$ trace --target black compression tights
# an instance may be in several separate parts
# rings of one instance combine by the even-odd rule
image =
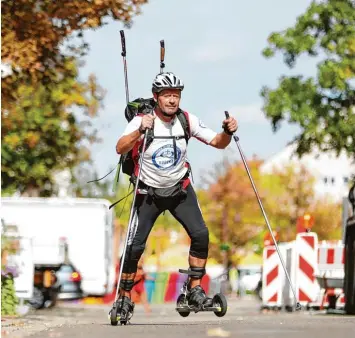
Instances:
[[[169,210],[174,217],[181,223],[187,232],[191,240],[190,255],[197,258],[206,259],[208,255],[209,234],[201,213],[195,192],[190,183],[187,188],[187,195],[184,199],[178,198],[169,198],[155,202],[150,195],[137,195],[135,206],[135,215],[133,218],[134,225],[138,221],[135,233],[131,233],[128,240],[127,249],[124,262],[123,273],[131,274],[136,272],[138,262],[144,250],[148,236],[158,216],[165,210]],[[132,226],[132,230],[136,227]]]

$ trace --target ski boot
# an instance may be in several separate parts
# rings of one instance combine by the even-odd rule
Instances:
[[[223,317],[226,313],[228,308],[226,299],[224,295],[220,293],[215,295],[212,299],[206,296],[205,292],[200,285],[193,288],[189,287],[189,278],[187,278],[181,290],[183,292],[179,296],[177,300],[177,304],[176,311],[183,317],[187,317],[191,312],[210,311],[214,312],[217,317]],[[196,273],[195,271],[179,269],[179,272],[192,276],[201,278],[202,273]]]
[[[192,288],[188,285],[188,290],[187,297],[188,305],[196,307],[198,309],[202,310],[207,307],[211,307],[213,305],[212,298],[207,297],[205,292],[202,287],[198,285]]]
[[[133,316],[134,308],[135,304],[127,297],[123,296],[118,299],[118,300],[114,302],[113,307],[110,312],[109,314],[110,314],[111,325],[117,325],[119,320],[121,325],[126,325],[132,317]]]

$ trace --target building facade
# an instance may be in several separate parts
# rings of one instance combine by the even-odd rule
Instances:
[[[335,153],[330,152],[324,153],[315,150],[308,154],[303,156],[299,159],[295,154],[296,144],[290,144],[284,148],[284,149],[267,159],[261,166],[261,172],[268,173],[272,172],[274,168],[279,170],[286,166],[291,164],[296,166],[301,165],[305,166],[315,178],[315,184],[314,188],[316,196],[323,197],[327,196],[338,202],[340,202],[343,198],[348,196],[351,181],[355,176],[355,163],[345,153],[341,153],[338,158]]]

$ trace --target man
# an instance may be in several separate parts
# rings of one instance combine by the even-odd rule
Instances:
[[[147,274],[144,270],[143,265],[143,260],[142,257],[138,263],[137,270],[134,281],[134,286],[132,290],[139,298],[144,307],[146,314],[150,314],[151,313],[151,309],[149,305],[147,293],[145,287],[145,281],[148,280],[154,281],[155,279]]]
[[[187,143],[179,114],[184,114],[189,125],[190,135],[211,146],[220,149],[226,148],[231,140],[231,136],[237,129],[237,122],[233,117],[223,120],[223,132],[217,133],[206,127],[195,115],[184,112],[179,108],[181,93],[184,87],[182,81],[171,72],[158,74],[153,82],[152,91],[156,105],[152,114],[134,117],[129,123],[116,145],[117,154],[123,154],[136,149],[136,155],[144,140],[144,134],[147,129],[152,129],[154,133],[154,139],[144,153],[139,186],[135,204],[135,212],[132,223],[136,225],[135,232],[130,234],[127,247],[120,286],[120,292],[121,316],[133,311],[134,306],[130,299],[130,292],[133,286],[138,262],[144,250],[148,236],[156,220],[161,213],[167,210],[180,222],[192,240],[188,260],[190,269],[200,276],[190,276],[188,300],[190,304],[202,307],[212,305],[212,299],[207,297],[200,284],[204,274],[208,255],[209,233],[202,216],[195,192],[189,180],[189,167],[187,161]]]

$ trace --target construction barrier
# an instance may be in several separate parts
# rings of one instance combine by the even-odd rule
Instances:
[[[307,233],[301,233],[297,234],[295,244],[295,261],[293,262],[295,265],[295,283],[296,293],[299,303],[303,306],[308,306],[316,301],[318,289],[318,283],[316,279],[315,274],[317,267],[318,239],[317,234],[312,232]]]
[[[315,272],[317,267],[317,257],[318,239],[315,233],[310,232],[298,234],[295,241],[287,243],[279,243],[278,246],[287,271],[295,288],[296,296],[301,305],[306,306],[310,303],[315,301],[317,296],[318,286],[315,276]],[[293,308],[295,302],[293,293],[288,282],[275,246],[271,245],[264,248],[263,257],[263,273],[262,308],[280,309],[284,306],[287,310]]]
[[[317,298],[317,304],[321,309],[329,306],[342,309],[345,304],[345,299],[343,290],[344,268],[344,244],[340,241],[335,242],[326,241],[322,241],[319,246],[318,251],[318,263],[317,278],[319,284]],[[336,304],[330,304],[330,300],[334,302]]]
[[[306,232],[297,234],[295,241],[279,244],[280,252],[293,285],[295,289],[297,301],[303,306],[310,308],[330,308],[344,309],[345,301],[343,290],[344,268],[344,246],[341,241],[323,241],[319,244],[316,232]],[[295,303],[294,295],[287,280],[279,257],[274,246],[268,246],[264,248],[263,257],[263,273],[262,308],[280,309],[284,306],[286,310],[293,310]]]
[[[262,304],[263,308],[276,308],[280,309],[282,305],[282,295],[285,275],[278,255],[275,246],[268,246],[264,248],[263,255],[263,266],[262,283],[263,287],[262,292]],[[281,244],[279,247],[282,256],[285,257],[285,249]]]

